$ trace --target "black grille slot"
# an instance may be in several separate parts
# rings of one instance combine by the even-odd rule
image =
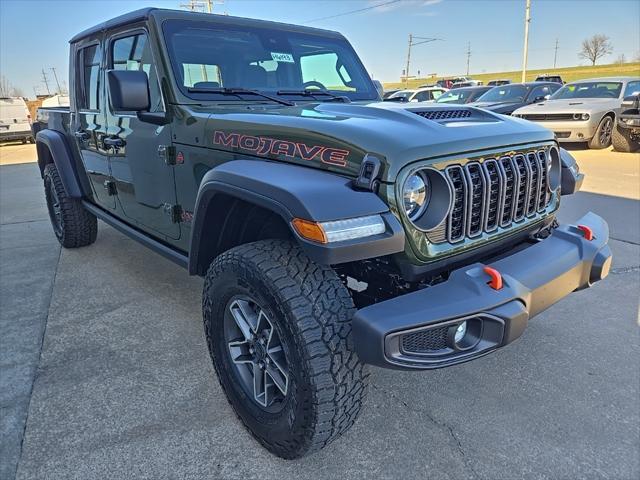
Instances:
[[[498,227],[500,210],[501,186],[501,173],[497,161],[494,159],[489,159],[484,162],[485,171],[487,172],[487,178],[488,182],[487,187],[488,192],[487,201],[485,228],[487,231],[491,231]]]
[[[526,160],[523,155],[517,155],[514,157],[514,161],[516,168],[517,178],[515,187],[516,193],[516,205],[514,215],[514,220],[521,220],[524,216],[528,190],[528,175]]]
[[[549,159],[548,159],[545,151],[539,151],[538,154],[538,158],[540,162],[540,176],[541,180],[540,185],[540,189],[538,193],[538,207],[537,205],[538,212],[544,210],[548,204],[550,197],[547,186],[547,167]]]
[[[412,112],[424,118],[431,120],[443,120],[452,119],[467,118],[471,117],[471,110],[453,109],[441,109],[434,110],[418,111],[414,111]]]
[[[447,348],[447,333],[448,327],[439,327],[408,334],[402,336],[401,346],[403,351],[407,353],[432,353]]]
[[[467,236],[474,237],[482,233],[484,216],[486,180],[485,180],[481,165],[478,163],[471,163],[466,165],[465,172],[467,175],[470,193],[469,198],[469,210],[468,229]]]
[[[452,165],[445,168],[445,175],[452,189],[452,205],[446,223],[446,240],[450,243],[462,241],[466,237],[473,238],[501,227],[506,228],[514,221],[521,221],[526,218],[531,218],[544,211],[552,198],[548,190],[548,180],[547,165],[550,160],[547,151],[540,151],[503,157],[499,159],[491,158],[481,161],[472,161],[464,165]]]
[[[540,190],[540,177],[539,173],[540,169],[536,153],[527,153],[527,159],[529,163],[530,176],[527,211],[527,215],[531,215],[535,213],[537,209],[538,193]]]
[[[507,226],[511,223],[512,219],[514,199],[515,171],[510,157],[503,157],[500,161],[500,165],[502,166],[505,177],[505,187],[502,218],[501,219],[501,226]]]
[[[465,227],[467,211],[466,204],[467,188],[465,180],[465,176],[462,167],[458,166],[447,167],[446,172],[452,187],[453,194],[452,207],[448,221],[448,241],[455,242],[464,239],[466,233]]]

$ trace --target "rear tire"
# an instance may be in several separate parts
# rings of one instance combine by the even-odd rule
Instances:
[[[622,129],[616,126],[613,131],[612,136],[612,142],[614,150],[620,152],[625,152],[629,153],[638,151],[640,148],[640,142],[634,141],[631,137],[630,132],[626,129]]]
[[[603,149],[608,147],[611,145],[611,141],[612,133],[614,125],[614,121],[612,117],[607,115],[608,116],[603,117],[593,137],[589,142],[589,149]]]
[[[62,246],[66,248],[74,248],[86,246],[95,242],[97,235],[97,220],[95,216],[84,208],[79,200],[68,197],[65,190],[55,164],[49,162],[44,169],[44,179],[45,195],[50,218],[55,235]]]
[[[315,264],[296,246],[285,240],[265,240],[239,246],[219,255],[210,266],[206,275],[203,296],[203,317],[207,343],[219,381],[231,405],[240,419],[256,439],[273,454],[288,459],[297,458],[324,447],[351,427],[355,421],[365,399],[368,370],[359,360],[353,349],[351,320],[356,308],[346,288],[331,268]],[[281,347],[279,359],[265,360],[271,350],[267,339],[273,336],[268,331],[274,332]],[[264,372],[265,364],[278,365],[281,373],[280,381]],[[274,381],[263,390],[270,393],[270,402],[256,385],[255,378]],[[235,328],[245,323],[245,319],[256,319],[250,328]],[[258,326],[261,317],[264,321],[263,327]]]

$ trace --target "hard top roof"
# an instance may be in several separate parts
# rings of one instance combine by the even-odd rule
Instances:
[[[180,10],[153,8],[142,8],[111,19],[96,25],[77,34],[71,38],[70,43],[74,43],[88,36],[132,23],[142,22],[148,20],[151,16],[160,15],[163,19],[170,18],[187,20],[208,21],[218,24],[239,25],[249,27],[257,27],[278,29],[309,33],[342,38],[341,34],[334,31],[277,22],[261,20],[232,16],[203,13]]]

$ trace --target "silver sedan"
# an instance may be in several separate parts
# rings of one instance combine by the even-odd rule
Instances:
[[[611,143],[611,135],[621,108],[622,99],[640,90],[640,78],[626,77],[613,77],[582,80],[565,85],[545,101],[520,108],[514,112],[513,116],[533,121],[553,131],[559,142],[588,142],[590,148],[598,149],[608,147]]]

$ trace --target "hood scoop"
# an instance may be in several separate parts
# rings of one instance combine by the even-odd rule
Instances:
[[[485,111],[473,108],[430,108],[432,109],[409,110],[409,111],[426,119],[429,120],[440,123],[446,123],[460,121],[468,122],[469,121],[496,121],[495,117]]]

